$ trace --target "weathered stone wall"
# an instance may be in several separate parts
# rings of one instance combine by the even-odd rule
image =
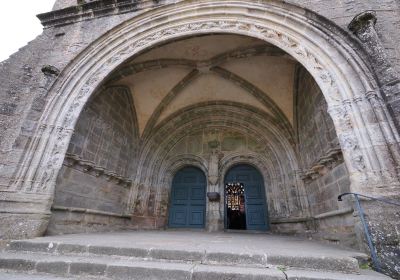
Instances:
[[[373,10],[377,12],[378,21],[377,24],[377,31],[388,54],[390,59],[395,66],[398,72],[400,71],[400,46],[398,43],[400,40],[400,6],[399,1],[395,0],[368,1],[362,0],[343,1],[341,0],[291,0],[287,2],[296,4],[311,10],[324,17],[332,21],[346,30],[348,25],[356,15],[368,10]]]
[[[60,233],[111,229],[115,229],[115,222],[121,228],[121,220],[126,210],[127,197],[131,183],[131,177],[136,159],[137,139],[135,115],[131,96],[127,88],[117,87],[104,90],[96,96],[88,104],[80,117],[69,146],[66,158],[57,180],[55,196],[53,206],[53,214],[48,231],[49,234]],[[105,222],[99,222],[100,218],[96,217],[97,213],[109,214]],[[86,213],[92,211],[85,218],[77,219],[81,212]],[[75,210],[74,214],[69,213]]]
[[[400,207],[377,201],[369,201],[363,199],[361,202],[368,225],[373,243],[376,249],[379,264],[383,272],[391,276],[395,279],[400,279],[400,269],[399,265],[400,255],[400,225],[399,221],[400,217]],[[360,219],[357,216],[357,223],[356,230],[359,242],[359,246],[367,252],[369,252],[365,235]],[[400,195],[396,197],[391,197],[390,201],[400,203]]]
[[[378,21],[377,26],[377,32],[387,52],[390,59],[394,65],[398,72],[400,72],[400,46],[396,43],[400,41],[400,5],[398,1],[394,0],[371,1],[357,0],[350,1],[332,0],[290,0],[286,2],[292,3],[311,10],[329,19],[345,29],[354,17],[358,14],[368,10],[373,10],[377,12]],[[77,0],[57,0],[53,9],[55,10],[76,5]],[[82,2],[94,2],[96,1],[82,0]]]
[[[298,144],[298,151],[300,155],[300,163],[303,169],[307,170],[318,164],[322,164],[320,160],[328,155],[326,154],[339,150],[340,148],[334,125],[327,111],[327,104],[321,90],[312,77],[303,67],[299,67],[297,73],[297,86],[295,99],[296,105],[296,119],[295,124],[297,132]]]
[[[104,17],[94,21],[84,21],[76,24],[55,28],[45,29],[43,33],[34,40],[14,54],[7,60],[0,63],[0,82],[2,86],[0,92],[0,208],[3,209],[0,238],[9,238],[17,236],[40,236],[45,232],[50,214],[45,208],[49,207],[48,199],[41,194],[37,195],[30,192],[24,192],[16,191],[13,187],[18,170],[21,166],[22,157],[32,142],[33,136],[38,129],[38,122],[49,99],[49,90],[63,69],[82,51],[97,38],[123,21],[140,12],[127,14],[117,15],[111,18]],[[31,214],[26,214],[28,200]],[[14,227],[16,223],[22,224],[20,228]],[[49,71],[50,65],[57,71]]]
[[[301,164],[303,181],[304,180],[309,201],[311,216],[316,219],[317,229],[317,236],[327,240],[344,242],[348,245],[354,245],[354,221],[351,217],[352,209],[346,202],[338,202],[337,198],[339,194],[350,191],[350,181],[347,169],[342,157],[339,143],[332,120],[327,111],[327,105],[319,87],[309,73],[304,68],[299,67],[297,73],[297,87],[295,99],[296,107],[296,119],[295,123],[296,127],[298,146],[298,151]]]

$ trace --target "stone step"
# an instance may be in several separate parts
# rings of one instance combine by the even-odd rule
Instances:
[[[57,276],[49,274],[35,273],[36,274],[28,273],[21,273],[9,271],[0,271],[0,280],[89,280],[89,278],[95,279],[91,277],[79,277],[81,276],[76,277],[62,276]],[[96,280],[100,280],[97,277]]]
[[[213,265],[225,266],[251,267],[282,266],[325,271],[339,271],[347,273],[359,273],[359,267],[356,257],[340,256],[331,256],[303,255],[297,251],[296,254],[285,255],[274,253],[263,254],[251,253],[243,253],[223,251],[189,250],[175,250],[159,248],[114,247],[110,246],[86,245],[62,243],[33,241],[12,241],[5,249],[9,252],[22,252],[43,253],[59,255],[98,256],[113,256],[134,258],[145,260],[168,261],[187,263]]]
[[[164,261],[130,259],[112,256],[98,256],[58,255],[41,253],[23,252],[2,252],[0,255],[0,276],[7,272],[8,275],[13,275],[11,272],[18,273],[14,275],[33,275],[35,277],[30,278],[22,277],[19,279],[42,279],[37,277],[40,273],[47,276],[42,278],[51,280],[58,279],[51,276],[59,276],[67,279],[71,278],[76,279],[80,277],[83,279],[90,279],[94,277],[98,280],[102,279],[119,280],[213,280],[219,279],[244,280],[258,279],[261,280],[282,280],[287,279],[292,280],[341,280],[345,279],[350,280],[386,280],[390,278],[372,272],[356,274],[351,274],[303,270],[273,266],[271,265],[265,268],[253,267],[224,266],[188,263],[181,263]]]

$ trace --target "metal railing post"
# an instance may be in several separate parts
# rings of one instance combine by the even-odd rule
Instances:
[[[364,211],[360,202],[359,196],[364,197],[373,200],[396,206],[400,206],[400,203],[380,198],[373,197],[357,193],[353,193],[349,192],[347,193],[343,193],[338,196],[338,201],[342,201],[342,197],[348,195],[353,195],[355,198],[357,210],[359,214],[363,227],[366,239],[370,250],[372,262],[374,267],[376,271],[381,272],[381,266],[379,261],[378,258],[376,249],[372,240],[368,224],[365,218]]]
[[[372,240],[368,225],[365,219],[364,212],[360,202],[357,194],[354,195],[355,199],[357,208],[363,227],[365,236],[370,250],[372,262],[374,267],[376,271],[381,272],[381,267],[378,259],[377,252]]]

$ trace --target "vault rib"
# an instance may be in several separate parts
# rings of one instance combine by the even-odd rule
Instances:
[[[115,72],[106,82],[115,82],[125,77],[146,71],[170,67],[184,67],[195,68],[199,66],[202,67],[214,67],[233,59],[238,59],[264,55],[269,56],[286,56],[289,58],[291,57],[283,51],[275,47],[266,45],[262,45],[240,48],[221,53],[207,60],[174,59],[164,58],[149,60],[132,64],[128,63],[123,67]]]
[[[200,73],[196,68],[189,73],[172,88],[169,92],[162,100],[158,105],[152,114],[145,127],[142,134],[142,139],[146,138],[146,137],[151,131],[151,130],[155,125],[156,124],[159,117],[166,107],[182,92],[184,88],[185,88],[200,75]]]
[[[268,95],[260,89],[250,82],[232,72],[221,67],[214,67],[209,70],[215,73],[222,78],[227,80],[235,84],[243,89],[248,93],[254,97],[270,110],[274,115],[278,122],[282,122],[284,126],[293,139],[293,129],[289,121],[284,113]]]

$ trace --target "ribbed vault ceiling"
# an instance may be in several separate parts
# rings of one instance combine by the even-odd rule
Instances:
[[[262,110],[282,125],[286,130],[290,131],[293,119],[293,97],[295,62],[292,58],[279,49],[256,39],[242,36],[218,34],[191,38],[163,45],[153,49],[127,62],[115,72],[108,80],[108,84],[128,86],[132,93],[136,109],[140,133],[144,138],[150,134],[153,128],[173,114],[186,107],[209,101],[233,101]]]

